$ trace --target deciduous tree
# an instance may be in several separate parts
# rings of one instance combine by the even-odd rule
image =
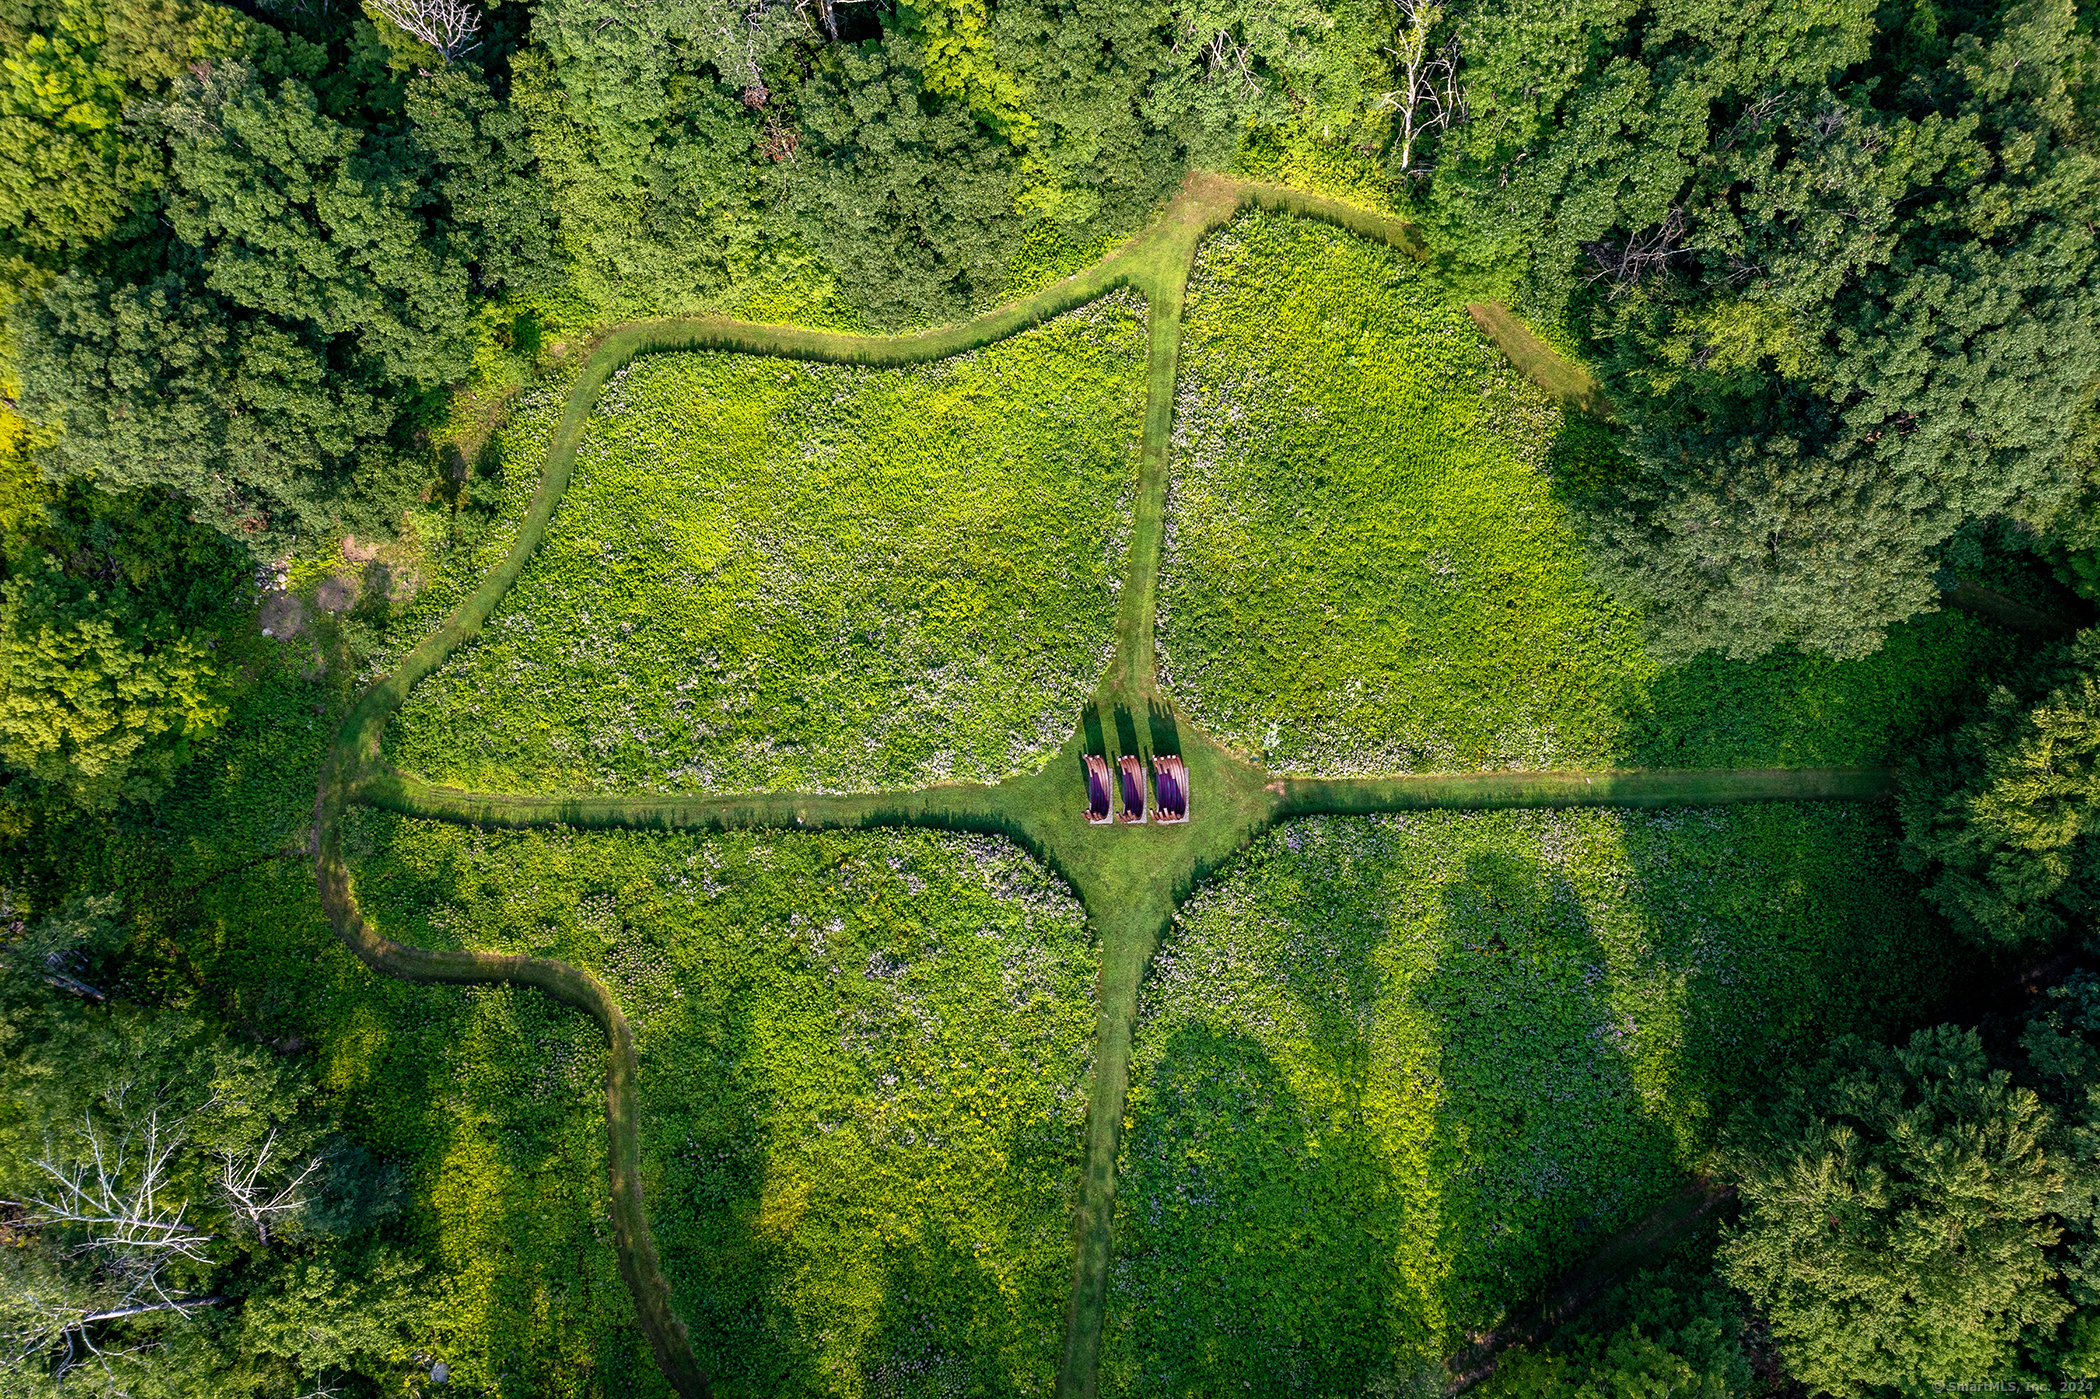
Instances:
[[[1975,1034],[1944,1026],[1919,1032],[1901,1049],[1841,1038],[1825,1060],[1795,1075],[1775,1104],[1741,1116],[1727,1145],[1727,1162],[1741,1194],[1743,1217],[1721,1248],[1721,1272],[1767,1315],[1791,1372],[1816,1390],[1838,1395],[1921,1390],[1950,1376],[1999,1373],[2020,1358],[2022,1346],[2046,1340],[2071,1310],[2052,1251],[2062,1233],[2058,1210],[2074,1162],[2055,1137],[2058,1121],[2046,1103],[1990,1064]]]
[[[184,755],[185,745],[214,731],[226,716],[208,653],[191,638],[124,636],[109,618],[94,614],[95,595],[87,594],[85,611],[64,607],[38,579],[17,579],[0,586],[0,761],[91,806],[152,793]]]
[[[1659,654],[1754,656],[1785,640],[1841,657],[1875,650],[1888,625],[1934,605],[1938,549],[1967,521],[2004,513],[2041,521],[2064,506],[2080,484],[2065,460],[2100,375],[2100,268],[2085,211],[2100,199],[2100,173],[2081,100],[2093,47],[2070,0],[2031,0],[1916,22],[1852,0],[1826,7],[1709,5],[1691,13],[1598,3],[1548,17],[1498,5],[1471,16],[1464,31],[1474,120],[1447,144],[1436,199],[1454,260],[1494,283],[1496,263],[1552,316],[1568,309],[1606,364],[1610,399],[1626,424],[1627,469],[1582,507],[1601,573],[1617,594],[1648,605]]]
[[[1962,930],[1987,945],[2045,942],[2094,909],[2100,893],[2100,734],[2100,639],[2088,633],[2055,665],[2040,668],[2044,693],[1998,688],[1978,715],[1947,737],[1931,741],[1906,770],[1899,806],[1904,825],[1903,861],[1925,879],[1925,895]]]

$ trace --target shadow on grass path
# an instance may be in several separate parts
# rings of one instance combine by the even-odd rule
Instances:
[[[634,1035],[619,1005],[597,977],[554,959],[412,947],[388,939],[363,918],[341,848],[337,817],[352,804],[477,826],[714,830],[919,826],[1007,835],[1058,872],[1082,899],[1100,939],[1097,1036],[1058,1395],[1073,1399],[1094,1395],[1111,1257],[1117,1162],[1140,984],[1178,903],[1271,821],[1305,815],[1423,809],[1877,799],[1889,795],[1893,776],[1884,770],[1648,771],[1434,774],[1343,780],[1278,779],[1176,715],[1156,685],[1154,632],[1184,288],[1201,239],[1248,206],[1316,218],[1420,256],[1418,234],[1401,221],[1297,190],[1195,174],[1149,226],[1097,264],[1028,298],[958,325],[889,338],[709,319],[669,319],[613,328],[580,370],[543,463],[541,480],[510,552],[448,619],[352,705],[322,765],[315,806],[315,864],[321,899],[338,937],[372,969],[411,981],[526,984],[594,1016],[608,1037],[609,1202],[618,1264],[659,1367],[683,1399],[703,1399],[710,1387],[664,1278],[643,1199]],[[381,760],[382,731],[412,689],[479,633],[540,544],[569,482],[588,417],[611,374],[640,354],[717,349],[877,367],[917,364],[956,355],[1020,332],[1125,286],[1147,300],[1148,390],[1129,577],[1121,594],[1112,662],[1072,738],[1041,772],[992,785],[960,784],[868,795],[588,796],[487,793],[434,786]],[[1155,743],[1173,743],[1187,763],[1196,806],[1188,823],[1091,826],[1084,820],[1082,753],[1118,711],[1153,717],[1134,742],[1148,761]],[[1491,316],[1528,374],[1567,368]]]

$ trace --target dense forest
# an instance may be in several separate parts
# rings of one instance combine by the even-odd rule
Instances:
[[[1955,1005],[1899,1043],[1818,1042],[1723,1128],[1714,1168],[1738,1203],[1704,1253],[1644,1276],[1489,1381],[1502,1394],[1906,1394],[1946,1380],[2055,1381],[2100,1373],[2100,979],[2075,971],[2100,906],[2100,632],[2076,632],[2100,599],[2100,17],[2074,0],[1681,0],[1188,0],[499,0],[484,13],[465,0],[0,0],[0,1175],[0,1395],[425,1394],[447,1374],[437,1337],[462,1262],[402,1226],[402,1168],[360,1136],[357,1088],[325,1081],[267,995],[238,993],[244,921],[290,917],[266,899],[212,902],[222,877],[266,863],[303,888],[317,745],[372,670],[405,584],[478,541],[505,484],[490,434],[518,398],[572,373],[597,334],[622,320],[688,313],[881,332],[940,325],[1041,288],[1138,231],[1191,171],[1224,170],[1323,192],[1411,220],[1455,298],[1508,303],[1596,373],[1610,412],[1570,421],[1550,465],[1590,567],[1661,661],[1859,660],[1966,585],[2061,619],[1911,756],[1894,814],[1907,875],[1993,977],[2054,965],[2051,989],[2018,1005]],[[277,607],[349,558],[363,570],[351,594],[286,631]]]

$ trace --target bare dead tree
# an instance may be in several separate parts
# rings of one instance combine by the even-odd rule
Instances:
[[[782,124],[776,114],[769,111],[766,115],[766,131],[759,143],[759,153],[773,163],[794,162],[799,145],[799,134],[796,128]]]
[[[187,1295],[166,1285],[165,1270],[177,1258],[205,1264],[211,1236],[187,1220],[189,1201],[168,1199],[171,1164],[185,1141],[189,1115],[170,1118],[156,1099],[139,1112],[127,1113],[125,1100],[135,1091],[126,1084],[109,1097],[120,1126],[112,1128],[85,1111],[70,1151],[49,1142],[31,1164],[45,1184],[16,1205],[27,1228],[61,1230],[73,1240],[58,1256],[92,1261],[89,1278],[68,1283],[58,1273],[12,1288],[1,1335],[17,1364],[55,1352],[59,1374],[98,1363],[115,1386],[113,1362],[134,1352],[96,1336],[99,1323],[158,1313],[188,1314],[224,1302],[223,1297]]]
[[[1718,155],[1761,131],[1777,117],[1783,117],[1793,101],[1788,94],[1771,90],[1749,103],[1725,136],[1714,146],[1714,154]]]
[[[1465,123],[1469,116],[1466,90],[1459,78],[1460,56],[1460,39],[1455,33],[1449,36],[1427,68],[1425,74],[1427,104],[1432,111],[1424,129],[1441,131]]]
[[[835,5],[846,0],[675,0],[671,3],[642,7],[651,36],[685,57],[713,65],[723,82],[738,88],[745,104],[754,110],[763,108],[771,95],[764,82],[761,65],[784,41],[818,39],[820,24],[824,34],[836,39]]]
[[[1399,146],[1401,170],[1410,169],[1417,117],[1426,99],[1430,31],[1442,16],[1442,8],[1432,0],[1395,0],[1401,21],[1394,44],[1390,49],[1402,85],[1381,99],[1382,104],[1398,111],[1400,124]]]
[[[204,1264],[209,1261],[203,1250],[211,1237],[185,1221],[189,1201],[171,1205],[163,1197],[171,1161],[183,1142],[187,1118],[163,1123],[159,1103],[149,1105],[142,1120],[127,1125],[111,1140],[88,1111],[81,1118],[85,1157],[67,1162],[49,1147],[31,1164],[52,1182],[45,1193],[30,1195],[31,1217],[38,1226],[69,1225],[85,1231],[87,1238],[74,1252],[102,1251],[116,1258],[154,1259],[154,1272],[167,1260],[177,1257]]]
[[[1381,95],[1379,105],[1398,114],[1400,130],[1396,141],[1401,172],[1412,171],[1415,143],[1426,134],[1462,123],[1466,117],[1465,91],[1459,79],[1459,40],[1451,35],[1440,47],[1432,44],[1434,32],[1446,12],[1439,0],[1395,0],[1400,22],[1393,45],[1389,49],[1401,85]]]
[[[289,17],[295,17],[316,14],[324,19],[329,12],[329,0],[284,0],[258,0],[259,7],[269,13]]]
[[[1251,45],[1239,41],[1230,30],[1220,28],[1204,48],[1207,81],[1223,80],[1239,88],[1246,97],[1260,93],[1261,84],[1253,69],[1253,54]]]
[[[219,1182],[220,1193],[235,1218],[254,1231],[259,1243],[269,1244],[271,1221],[298,1213],[310,1203],[304,1187],[325,1165],[325,1155],[310,1157],[287,1181],[272,1188],[265,1180],[277,1142],[277,1130],[272,1128],[262,1143],[251,1152],[229,1151],[218,1153],[222,1167]]]
[[[1736,255],[1730,255],[1727,279],[1730,284],[1740,286],[1759,276],[1764,275],[1767,270],[1763,264],[1746,260]]]
[[[1689,232],[1689,221],[1682,207],[1673,207],[1659,224],[1623,239],[1602,239],[1583,245],[1595,268],[1585,279],[1585,286],[1608,280],[1611,284],[1610,294],[1615,297],[1639,285],[1645,277],[1663,269],[1671,258],[1684,251],[1683,241]]]
[[[85,969],[88,946],[122,912],[120,903],[111,895],[76,900],[58,913],[31,925],[18,913],[4,894],[0,894],[0,957],[58,990],[98,1002],[106,999],[103,992],[75,974]]]
[[[186,1317],[202,1309],[226,1303],[223,1295],[189,1296],[110,1306],[87,1303],[64,1290],[32,1286],[15,1288],[0,1319],[0,1363],[20,1368],[55,1358],[56,1376],[61,1379],[75,1369],[98,1364],[116,1390],[114,1362],[137,1354],[141,1347],[114,1344],[91,1329],[103,1323],[154,1314],[177,1313]]]
[[[434,49],[448,62],[467,54],[480,46],[479,32],[480,12],[465,0],[367,0],[369,7],[405,32]]]
[[[1245,97],[1257,96],[1262,90],[1262,81],[1254,70],[1252,45],[1241,41],[1229,28],[1220,28],[1206,38],[1196,16],[1191,14],[1181,18],[1169,51],[1175,58],[1191,52],[1200,55],[1204,65],[1204,80],[1211,83],[1224,82],[1236,86]]]

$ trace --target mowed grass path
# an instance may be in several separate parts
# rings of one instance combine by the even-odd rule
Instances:
[[[1525,811],[1310,819],[1273,828],[1179,911],[1143,992],[1121,1169],[1116,1258],[1101,1390],[1135,1396],[1230,1393],[1359,1394],[1425,1370],[1665,1196],[1701,1165],[1718,1122],[1789,1046],[1835,1032],[1880,1033],[1930,1008],[1966,962],[1945,928],[1920,917],[1878,816],[1858,806],[1779,806],[1649,812]]]
[[[542,831],[496,834],[367,811],[345,832],[366,909],[418,944],[556,957],[597,977],[619,998],[637,1037],[644,1183],[671,1293],[721,1396],[855,1395],[897,1380],[906,1391],[1048,1395],[1061,1351],[1087,1078],[1091,1070],[1096,949],[1082,910],[1061,883],[1005,840],[930,832],[659,834]],[[503,1120],[583,1112],[582,1141],[596,1143],[604,1130],[589,1089],[604,1073],[604,1047],[588,1022],[574,1017],[510,1047],[517,1109],[488,1122],[476,1113],[408,1152],[450,1247],[508,1251],[476,1200],[505,1198],[545,1171],[545,1152],[502,1132]],[[463,1259],[468,1330],[533,1352],[610,1357],[624,1332],[624,1294],[590,1306],[528,1270]],[[477,1065],[519,1035],[508,1000],[494,999],[459,1055]],[[592,1280],[614,1276],[605,1240],[564,1240]]]
[[[1637,619],[1589,582],[1555,480],[1595,431],[1518,373],[1406,255],[1317,223],[1273,214],[1245,214],[1205,244],[1188,285],[1159,641],[1165,689],[1219,737],[1278,771],[1324,775],[1475,769],[1799,766],[1890,763],[2012,646],[2010,638],[1960,614],[1935,614],[1898,628],[1880,655],[1844,665],[1784,650],[1751,665],[1706,660],[1664,669],[1643,654]]]
[[[589,420],[573,479],[543,543],[482,634],[412,695],[389,734],[392,761],[444,784],[525,792],[869,790],[1025,772],[1063,741],[1109,661],[1146,392],[1143,304],[1123,292],[973,353],[912,369],[867,369],[713,352],[642,358],[613,378]]]

